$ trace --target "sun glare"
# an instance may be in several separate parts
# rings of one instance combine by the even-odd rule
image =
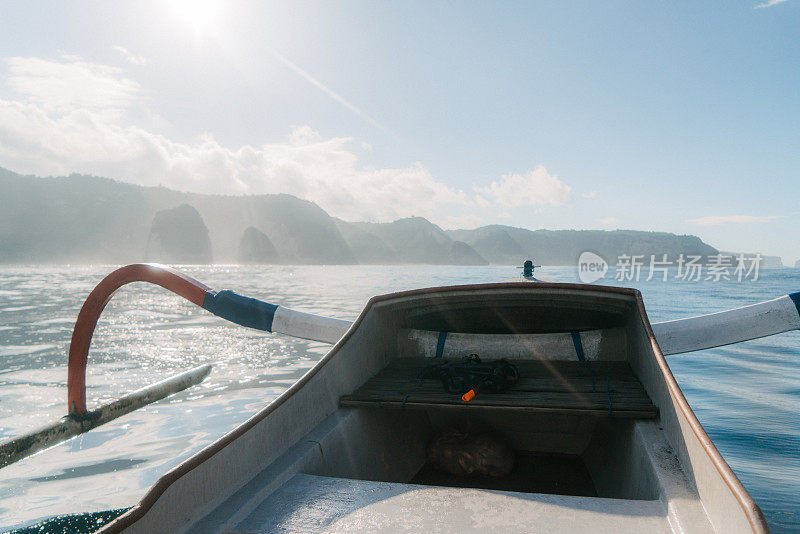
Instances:
[[[195,31],[199,32],[213,24],[215,19],[219,13],[220,4],[220,0],[170,0],[170,6],[179,18],[194,26]]]

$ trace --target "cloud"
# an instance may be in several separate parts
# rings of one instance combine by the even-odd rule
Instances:
[[[123,121],[121,113],[138,98],[139,85],[123,77],[121,69],[86,62],[80,58],[66,56],[60,61],[16,57],[4,59],[10,70],[6,83],[21,96],[20,100],[0,100],[0,164],[20,172],[42,175],[63,175],[75,172],[106,176],[141,185],[161,185],[189,192],[224,194],[288,193],[317,203],[332,215],[351,220],[385,221],[416,214],[430,217],[441,204],[466,205],[472,203],[465,194],[440,182],[420,163],[394,168],[371,168],[361,163],[356,153],[359,145],[347,137],[321,138],[318,132],[307,126],[296,128],[286,141],[255,146],[225,147],[207,133],[193,142],[177,142]]]
[[[476,188],[477,192],[494,198],[497,204],[510,207],[536,205],[544,205],[559,206],[564,204],[570,200],[571,188],[559,180],[557,176],[551,174],[542,166],[538,166],[524,175],[515,173],[503,175],[500,181],[496,181],[486,188]]]
[[[474,201],[476,205],[482,208],[485,208],[490,206],[491,205],[489,201],[481,195],[477,193],[474,197]]]
[[[139,86],[136,82],[120,77],[121,69],[115,67],[86,62],[81,58],[73,56],[64,56],[62,61],[53,61],[39,58],[9,57],[4,59],[9,73],[5,84],[24,98],[27,103],[35,105],[47,113],[66,114],[80,110],[118,114],[129,106],[139,93]]]
[[[383,221],[419,214],[429,217],[440,203],[466,204],[467,200],[463,192],[454,190],[439,182],[419,163],[404,167],[376,169],[363,168],[350,148],[353,139],[340,137],[323,140],[307,126],[295,131],[288,141],[233,149],[221,145],[210,135],[202,136],[196,143],[179,143],[134,126],[126,127],[86,110],[75,111],[60,117],[51,117],[36,105],[0,100],[0,160],[4,165],[25,173],[42,174],[66,174],[78,172],[107,176],[142,185],[163,185],[180,190],[203,193],[238,194],[288,193],[317,203],[333,215],[351,220],[361,219]]]
[[[729,216],[706,216],[694,219],[687,220],[688,223],[704,225],[746,224],[769,222],[780,217],[776,216],[762,216],[740,215],[731,215]]]
[[[139,66],[143,66],[148,63],[148,59],[143,56],[138,56],[132,53],[122,46],[114,45],[112,48],[122,54],[125,59],[130,63]]]
[[[598,219],[598,222],[602,225],[608,227],[616,225],[621,221],[616,217],[612,216],[604,218]]]
[[[597,192],[595,191],[589,191],[591,192],[581,194],[581,197],[587,199],[591,199],[596,198],[597,194]]]
[[[767,1],[762,3],[755,6],[754,5],[754,9],[766,8],[781,4],[789,0],[769,0]]]
[[[487,213],[504,213],[509,206],[562,205],[570,199],[570,188],[541,166],[525,174],[506,174],[486,188],[473,188],[471,195],[438,181],[421,162],[389,168],[373,168],[360,158],[370,148],[349,137],[322,138],[311,126],[296,127],[283,141],[234,147],[222,146],[210,133],[182,143],[130,123],[125,111],[135,104],[141,104],[140,87],[118,68],[91,63],[75,56],[63,56],[57,61],[35,58],[5,58],[8,69],[7,85],[20,95],[14,100],[0,99],[0,165],[19,172],[38,175],[66,175],[74,172],[105,176],[144,186],[160,185],[188,192],[234,195],[287,193],[315,202],[332,215],[348,220],[388,221],[417,214],[435,220],[443,213],[454,214],[441,222],[444,227],[476,227]],[[465,206],[484,213],[459,215]]]

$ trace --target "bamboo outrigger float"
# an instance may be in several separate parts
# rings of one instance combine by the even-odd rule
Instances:
[[[530,531],[575,532],[768,532],[763,515],[702,428],[673,377],[664,355],[731,343],[800,328],[800,297],[797,293],[768,302],[703,317],[650,325],[638,290],[590,285],[511,283],[421,289],[372,298],[354,323],[304,314],[223,291],[217,293],[184,275],[158,266],[128,266],[110,275],[77,328],[80,351],[71,354],[69,405],[73,413],[85,408],[85,398],[74,384],[83,384],[88,344],[99,312],[117,288],[133,279],[154,281],[216,314],[246,326],[335,343],[331,351],[286,392],[233,431],[165,474],[132,509],[104,527],[100,532],[328,532],[361,531],[413,532]],[[439,430],[457,424],[477,425],[503,435],[517,453],[517,471],[502,480],[438,476],[427,464],[426,445]],[[475,352],[483,358],[506,358],[519,368],[520,382],[508,393],[482,394],[467,403],[420,373],[427,363],[460,357]]]

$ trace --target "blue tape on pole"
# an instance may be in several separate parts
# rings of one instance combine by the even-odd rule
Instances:
[[[788,295],[795,305],[799,315],[800,313],[800,292],[796,292]]]
[[[571,332],[572,341],[579,360],[581,361],[585,361],[585,356],[579,331],[577,332]]]
[[[435,358],[442,358],[447,335],[447,332],[440,332],[438,336],[437,346],[436,351]]]
[[[229,290],[223,290],[216,293],[207,292],[203,303],[203,308],[220,317],[245,327],[271,332],[274,315],[278,306],[252,298],[243,296]]]

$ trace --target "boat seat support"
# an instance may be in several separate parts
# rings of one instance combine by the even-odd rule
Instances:
[[[439,380],[423,378],[423,371],[432,360],[425,358],[404,358],[394,360],[354,392],[341,397],[340,405],[344,407],[366,407],[410,409],[450,408],[536,412],[554,412],[626,418],[655,418],[658,412],[641,383],[634,374],[628,363],[623,361],[513,361],[520,373],[520,381],[508,391],[495,394],[481,393],[469,402],[463,401],[460,395],[448,393]]]

